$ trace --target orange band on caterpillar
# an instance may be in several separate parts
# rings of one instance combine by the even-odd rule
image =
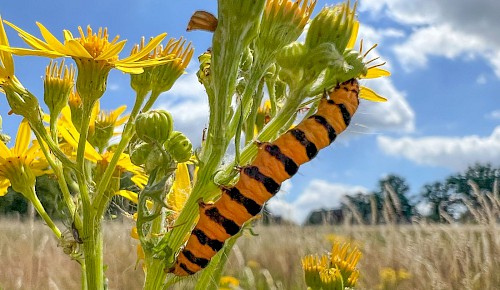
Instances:
[[[293,176],[298,170],[299,166],[315,157],[318,151],[332,143],[340,133],[344,131],[348,125],[359,104],[359,85],[356,79],[352,79],[337,86],[330,94],[330,99],[323,98],[320,102],[316,113],[282,135],[272,143],[262,143],[254,161],[249,165],[242,167],[239,180],[233,187],[223,188],[221,196],[214,204],[200,206],[200,217],[190,236],[184,249],[180,252],[174,265],[169,271],[178,276],[186,276],[191,275],[206,267],[212,258],[222,247],[228,238],[238,233],[244,223],[260,212],[265,202],[275,195],[279,190],[282,182]]]

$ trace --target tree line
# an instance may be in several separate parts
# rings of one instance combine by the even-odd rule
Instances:
[[[477,221],[480,213],[485,207],[489,211],[496,211],[495,220],[500,214],[500,199],[498,195],[499,189],[500,167],[495,167],[490,164],[476,164],[467,168],[464,172],[456,173],[444,179],[425,184],[418,193],[410,194],[410,187],[405,178],[396,174],[392,174],[378,181],[377,189],[368,193],[360,193],[345,196],[340,208],[332,209],[324,209],[312,212],[306,220],[306,224],[321,224],[325,223],[336,224],[347,222],[360,224],[409,223],[415,220],[433,222],[464,222]]]

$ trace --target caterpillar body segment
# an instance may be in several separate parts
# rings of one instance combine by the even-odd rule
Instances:
[[[214,204],[200,206],[200,217],[189,238],[184,248],[179,254],[174,265],[168,271],[178,276],[184,276],[191,275],[206,267],[212,258],[222,247],[225,241],[239,231],[245,222],[260,212],[265,202],[278,192],[282,182],[292,177],[301,165],[315,157],[319,151],[332,143],[340,133],[346,129],[359,104],[359,84],[355,78],[338,85],[329,95],[330,99],[323,98],[320,102],[316,113],[303,121],[298,125],[285,133],[273,142],[266,142],[259,144],[259,150],[252,163],[241,168],[240,177],[238,181],[233,187],[223,188],[221,196]]]

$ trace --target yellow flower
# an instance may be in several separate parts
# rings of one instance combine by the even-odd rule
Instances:
[[[109,42],[107,28],[99,28],[98,32],[94,33],[88,25],[86,35],[82,28],[78,27],[80,37],[74,37],[70,31],[64,29],[64,42],[60,42],[52,33],[40,23],[36,22],[44,40],[35,37],[11,23],[4,21],[6,23],[18,32],[21,37],[32,49],[18,48],[14,48],[0,45],[0,50],[20,55],[30,55],[43,56],[52,58],[61,57],[72,57],[76,64],[78,69],[78,75],[76,81],[76,88],[82,99],[86,113],[90,112],[96,100],[100,98],[106,90],[108,73],[111,69],[115,68],[127,73],[135,74],[142,73],[144,67],[153,66],[170,61],[174,58],[171,54],[160,59],[144,60],[141,59],[145,56],[159,44],[165,38],[166,32],[155,37],[141,50],[123,59],[119,59],[118,55],[124,47],[126,41],[118,41],[119,35]]]
[[[314,289],[321,289],[322,284],[320,276],[320,272],[321,272],[329,267],[328,261],[328,257],[324,255],[320,257],[312,255],[309,255],[302,258],[302,267],[304,271],[306,285]]]
[[[234,277],[230,276],[223,276],[220,278],[219,287],[220,285],[219,290],[225,290],[238,289],[239,285],[240,284],[238,279]]]
[[[356,266],[361,256],[361,252],[356,248],[351,248],[349,243],[341,245],[337,243],[333,245],[330,260],[332,267],[338,268],[341,273],[346,287],[354,287],[358,276],[359,275],[359,271]]]
[[[321,289],[326,290],[344,290],[344,286],[343,279],[341,273],[338,269],[334,268],[329,268],[323,270],[319,272],[319,274],[321,281],[322,286]]]
[[[314,289],[340,289],[338,285],[343,285],[343,287],[354,287],[359,276],[359,271],[356,267],[358,261],[361,256],[360,252],[357,248],[351,249],[350,244],[344,244],[340,246],[337,244],[333,244],[332,251],[329,255],[315,256],[311,255],[307,256],[302,259],[302,266],[304,270],[306,283],[308,286]],[[340,274],[340,279],[338,279],[338,275],[337,270]]]
[[[0,196],[5,195],[9,186],[12,186],[15,191],[25,194],[27,188],[35,186],[35,178],[48,173],[48,164],[43,155],[38,144],[34,142],[31,147],[29,146],[31,139],[31,130],[26,118],[21,123],[19,127],[14,147],[10,149],[2,142],[0,142]]]
[[[74,37],[70,31],[64,29],[64,42],[60,42],[45,26],[38,22],[36,23],[40,30],[43,40],[36,37],[7,21],[3,21],[17,31],[21,37],[32,49],[16,48],[12,48],[2,43],[1,50],[24,56],[29,55],[43,56],[52,58],[63,57],[71,57],[74,59],[84,59],[96,61],[103,61],[109,66],[120,70],[126,73],[141,73],[144,67],[158,64],[158,60],[150,61],[141,61],[140,59],[156,47],[165,37],[167,33],[163,33],[155,37],[141,50],[125,58],[120,60],[118,56],[125,44],[127,40],[118,41],[119,35],[109,42],[107,28],[99,28],[97,34],[93,33],[92,29],[88,26],[86,36],[81,26],[78,29],[81,37]]]

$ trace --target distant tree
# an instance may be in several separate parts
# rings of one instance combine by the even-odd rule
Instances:
[[[0,214],[6,216],[14,216],[12,215],[22,216],[26,215],[28,206],[27,200],[20,194],[16,192],[9,188],[7,194],[0,199]]]
[[[400,209],[397,213],[398,216],[397,221],[398,223],[405,222],[410,222],[413,216],[416,212],[413,205],[411,203],[409,198],[409,194],[410,188],[405,178],[397,175],[392,174],[378,181],[378,189],[374,192],[377,197],[377,208],[380,212],[383,207],[383,203],[387,197],[389,193],[387,191],[386,184],[395,192],[397,196],[397,201],[392,200],[392,204],[399,203]]]
[[[473,181],[477,184],[480,189],[488,190],[492,190],[494,182],[496,178],[500,178],[500,168],[495,168],[490,164],[476,164],[472,166],[469,166],[467,170],[463,173],[456,174],[451,176],[446,179],[446,183],[450,189],[456,193],[460,193],[472,198],[474,198],[470,196],[471,189],[468,183],[469,180]]]
[[[327,224],[331,225],[340,224],[344,221],[344,211],[341,209],[319,209],[321,210],[316,210],[311,212],[306,219],[305,224],[306,225],[320,225]]]
[[[424,201],[431,204],[432,210],[429,219],[435,221],[441,221],[440,210],[444,211],[449,215],[455,217],[463,217],[469,215],[468,209],[464,206],[462,200],[457,197],[461,196],[468,199],[473,206],[479,206],[476,195],[471,194],[471,188],[468,182],[472,181],[476,183],[480,189],[491,191],[493,190],[494,181],[500,177],[500,168],[496,168],[489,164],[476,164],[469,167],[465,172],[452,175],[446,178],[444,182],[440,181],[425,185],[421,192]]]
[[[341,203],[341,209],[345,212],[347,212],[355,210],[355,216],[356,214],[360,215],[357,220],[356,217],[353,222],[359,223],[358,219],[360,218],[364,224],[370,223],[371,213],[370,197],[374,194],[370,193],[361,193],[361,192],[353,195],[345,195],[344,197],[345,201]]]
[[[449,186],[445,183],[441,182],[436,182],[424,185],[421,194],[425,201],[423,202],[430,204],[431,208],[431,211],[427,218],[432,221],[438,222],[442,220],[440,209],[446,211],[449,215],[452,210],[452,202],[450,199],[451,194]]]

